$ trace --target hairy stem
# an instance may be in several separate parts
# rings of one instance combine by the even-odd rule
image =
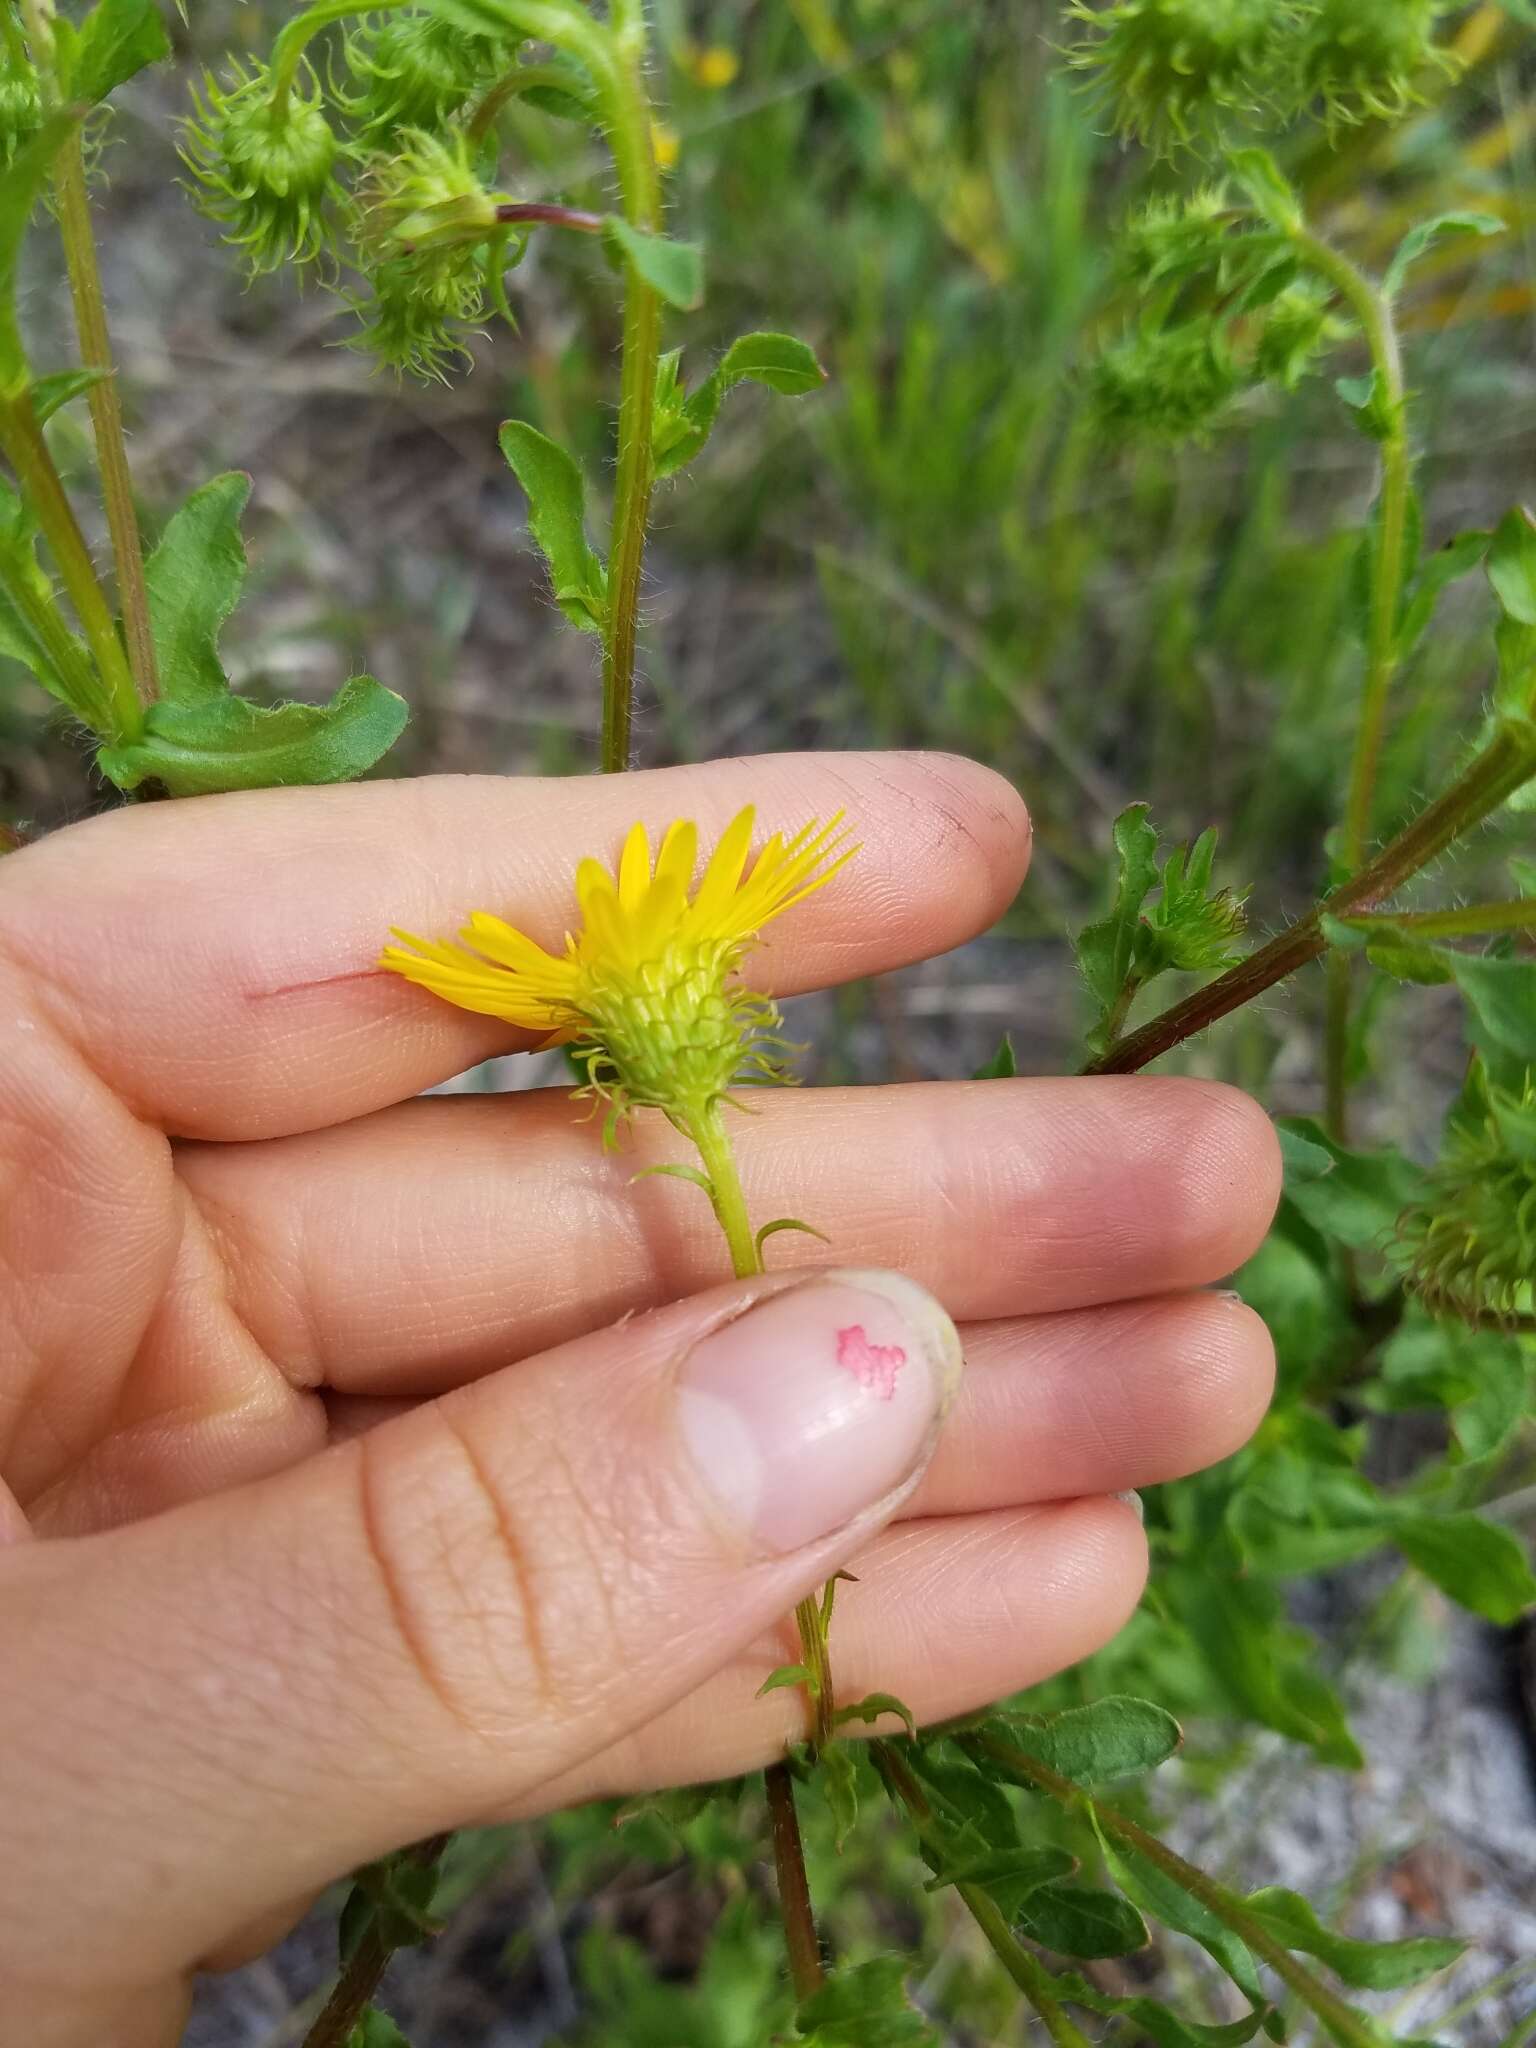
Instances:
[[[1343,831],[1343,856],[1348,867],[1359,867],[1368,843],[1391,685],[1397,669],[1402,592],[1407,571],[1407,534],[1412,485],[1401,352],[1389,300],[1340,252],[1321,238],[1300,231],[1294,238],[1299,254],[1348,303],[1364,334],[1380,390],[1386,431],[1381,444],[1381,482],[1374,545],[1370,550],[1368,647],[1359,723],[1352,755]],[[1353,964],[1348,954],[1334,953],[1327,963],[1325,1048],[1326,1122],[1333,1136],[1344,1142],[1348,1135],[1347,1067]]]
[[[345,2048],[354,2029],[370,2005],[396,1948],[381,1937],[377,1915],[363,1933],[326,2004],[304,2039],[303,2048]],[[444,1835],[429,1839],[408,1852],[410,1862],[427,1870],[439,1861],[451,1837]]]
[[[96,574],[89,551],[43,435],[30,394],[26,388],[16,395],[0,398],[0,446],[11,465],[51,551],[94,660],[101,688],[90,723],[103,740],[115,745],[136,738],[142,728],[143,711],[113,614]]]
[[[795,1802],[793,1778],[785,1764],[771,1766],[765,1773],[776,1876],[792,1982],[797,2000],[802,2002],[814,1994],[826,1980],[810,1893]]]
[[[0,553],[0,587],[24,621],[41,654],[54,671],[64,701],[95,730],[110,722],[112,706],[105,698],[96,671],[78,640],[69,630],[52,597],[16,564]]]
[[[602,769],[622,773],[630,761],[633,689],[641,582],[654,481],[653,430],[661,328],[661,299],[630,262],[626,264],[622,367],[613,522],[608,568],[608,609],[604,628]],[[622,59],[605,97],[613,155],[619,176],[625,219],[647,234],[659,231],[661,220],[660,182],[654,155],[650,111],[636,57]]]
[[[82,362],[87,369],[102,373],[88,395],[129,661],[140,702],[147,707],[158,697],[158,679],[140,534],[125,443],[122,411],[86,187],[83,135],[78,125],[64,146],[55,175],[59,223],[71,289]]]
[[[1014,1935],[1006,1919],[991,1897],[981,1887],[961,1881],[954,1887],[1002,1966],[1034,2010],[1057,2048],[1089,2048],[1085,2037],[1064,2011],[1049,1973]],[[934,1821],[933,1810],[920,1784],[892,1744],[877,1740],[871,1745],[873,1762],[892,1796],[905,1808],[923,1841]]]
[[[1081,1788],[1002,1739],[984,1734],[961,1738],[962,1746],[1003,1763],[1009,1770],[1065,1806],[1093,1816],[1104,1835],[1144,1857],[1236,1934],[1277,1974],[1344,2048],[1380,2048],[1379,2037],[1367,2021],[1339,1998],[1277,1940],[1250,1911],[1245,1900],[1190,1863],[1129,1818],[1085,1793]]]
[[[1527,727],[1503,726],[1456,780],[1369,862],[1279,935],[1214,981],[1156,1017],[1083,1069],[1091,1074],[1136,1072],[1163,1054],[1259,996],[1329,950],[1323,921],[1377,906],[1536,775],[1536,746]]]
[[[1498,932],[1536,930],[1536,897],[1463,906],[1451,910],[1362,914],[1344,921],[1367,932],[1398,933],[1421,940],[1482,935]]]

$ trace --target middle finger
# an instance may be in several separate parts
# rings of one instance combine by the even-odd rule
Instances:
[[[634,1179],[648,1165],[689,1155],[659,1120],[643,1119],[619,1151],[607,1154],[564,1090],[414,1101],[328,1131],[239,1146],[182,1146],[179,1170],[224,1251],[236,1313],[294,1383],[371,1396],[428,1396],[721,1278],[723,1249],[701,1192],[671,1179]],[[1278,1191],[1278,1151],[1266,1118],[1245,1096],[1214,1084],[1156,1077],[931,1084],[764,1095],[758,1115],[738,1125],[743,1183],[758,1220],[792,1213],[826,1233],[831,1246],[796,1238],[794,1264],[899,1267],[931,1289],[957,1318],[976,1321],[1060,1311],[1203,1286],[1234,1269],[1262,1240]]]

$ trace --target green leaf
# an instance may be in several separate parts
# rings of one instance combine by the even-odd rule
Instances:
[[[604,565],[587,541],[585,529],[585,490],[580,468],[567,452],[526,422],[508,421],[500,428],[500,448],[528,498],[530,529],[549,566],[555,601],[568,621],[582,630],[601,632],[607,604],[607,574]]]
[[[1321,1923],[1309,1902],[1297,1893],[1281,1888],[1268,1888],[1252,1894],[1246,1901],[1247,1910],[1289,1949],[1318,1957],[1345,1983],[1356,1989],[1388,1990],[1410,1986],[1448,1966],[1465,1951],[1466,1943],[1455,1939],[1420,1938],[1378,1943],[1351,1939],[1335,1933]]]
[[[611,253],[619,264],[625,263],[668,304],[682,311],[696,310],[704,299],[704,259],[700,245],[642,232],[618,215],[606,218],[603,231]]]
[[[1524,507],[1510,510],[1492,535],[1487,554],[1487,576],[1505,614],[1520,624],[1536,627],[1536,518]]]
[[[1144,1996],[1117,1997],[1107,1994],[1075,1974],[1064,1974],[1057,1979],[1057,1991],[1067,2001],[1106,2017],[1126,2017],[1134,2023],[1134,2031],[1151,2039],[1160,2048],[1236,2048],[1253,2038],[1265,2019],[1262,2010],[1253,2011],[1239,2019],[1222,2025],[1190,2021],[1152,1998]]]
[[[1473,1013],[1473,1039],[1480,1047],[1491,1052],[1510,1054],[1527,1063],[1536,1063],[1536,959],[1492,954],[1466,954],[1449,947],[1436,949]]]
[[[1156,854],[1159,838],[1149,819],[1149,806],[1140,802],[1127,808],[1115,821],[1113,836],[1119,868],[1114,903],[1108,916],[1085,927],[1077,936],[1076,951],[1080,970],[1103,1015],[1088,1043],[1099,1050],[1105,1020],[1119,997],[1133,963],[1143,904],[1157,881]]]
[[[767,1223],[757,1232],[754,1242],[760,1265],[765,1244],[773,1236],[788,1232],[809,1235],[824,1244],[831,1244],[832,1240],[823,1232],[799,1219],[791,1218],[779,1218]]]
[[[73,106],[53,112],[0,176],[0,396],[14,396],[30,381],[16,314],[15,297],[21,249],[30,219],[47,188],[56,158],[82,117],[82,109]]]
[[[756,1697],[761,1698],[777,1690],[792,1688],[803,1688],[812,1698],[816,1697],[819,1691],[819,1681],[815,1673],[803,1662],[777,1667],[759,1688]]]
[[[44,424],[66,405],[107,379],[112,372],[90,369],[76,369],[45,376],[34,381],[31,388],[33,406],[40,424]]]
[[[1421,1169],[1391,1148],[1373,1152],[1353,1151],[1335,1142],[1315,1119],[1290,1118],[1279,1121],[1282,1132],[1331,1157],[1333,1171],[1287,1182],[1287,1195],[1298,1211],[1326,1237],[1355,1249],[1380,1248],[1392,1238],[1398,1219],[1406,1208],[1423,1197],[1426,1179]]]
[[[950,1854],[960,1854],[957,1839],[968,1836],[972,1847],[1012,1850],[1019,1844],[1019,1825],[1012,1803],[997,1783],[977,1769],[967,1757],[955,1755],[948,1742],[920,1741],[905,1758],[923,1783],[941,1823],[940,1833]]]
[[[1506,231],[1505,223],[1496,216],[1484,212],[1468,211],[1449,211],[1417,224],[1405,236],[1394,255],[1382,283],[1382,290],[1387,297],[1394,297],[1402,287],[1410,268],[1436,242],[1450,237],[1469,236],[1489,237],[1501,235]]]
[[[654,445],[657,478],[671,476],[695,458],[709,440],[726,396],[739,384],[751,380],[784,395],[802,395],[820,388],[826,375],[813,351],[805,344],[784,334],[755,332],[733,342],[709,377],[690,396],[684,396],[676,383],[677,357],[667,358],[671,370],[659,386]]]
[[[240,600],[249,566],[239,526],[251,492],[250,478],[240,473],[226,473],[199,489],[172,517],[144,569],[162,696],[180,705],[215,704],[227,698],[229,685],[217,651],[221,628]]]
[[[910,1709],[898,1697],[886,1692],[875,1692],[854,1703],[839,1708],[834,1715],[834,1726],[841,1727],[854,1723],[873,1724],[882,1716],[894,1716],[903,1722],[909,1739],[915,1742],[917,1738],[915,1719]]]
[[[1276,1126],[1282,1159],[1284,1185],[1288,1192],[1296,1185],[1320,1179],[1334,1170],[1335,1159],[1328,1149],[1303,1135],[1299,1130],[1281,1124]]]
[[[1254,206],[1264,219],[1286,235],[1299,231],[1304,225],[1303,209],[1298,194],[1268,151],[1257,147],[1231,149],[1227,154],[1228,164]]]
[[[350,678],[328,706],[289,703],[267,710],[233,696],[187,705],[163,699],[148,710],[142,736],[132,744],[102,750],[97,759],[103,771],[120,789],[129,790],[155,779],[178,797],[244,789],[343,782],[355,779],[375,765],[399,737],[409,717],[405,701],[367,675]]]
[[[1039,1944],[1057,1953],[1084,1959],[1103,1959],[1135,1953],[1149,1944],[1150,1936],[1142,1917],[1127,1899],[1102,1887],[1080,1884],[1052,1883],[1035,1890],[1022,1902],[1014,1916],[1019,1929]]]
[[[835,1848],[840,1854],[857,1823],[859,1812],[858,1764],[852,1746],[835,1742],[824,1747],[816,1757],[815,1779],[832,1816]]]
[[[1509,1530],[1471,1513],[1403,1517],[1394,1531],[1395,1540],[1407,1559],[1459,1604],[1499,1624],[1509,1627],[1536,1604],[1536,1581],[1522,1545]]]
[[[1393,1506],[1368,1480],[1355,1471],[1320,1466],[1315,1459],[1280,1450],[1258,1460],[1251,1476],[1233,1497],[1227,1518],[1247,1563],[1258,1572],[1281,1577],[1298,1576],[1332,1569],[1385,1546],[1393,1537]]]
[[[1460,1322],[1412,1310],[1381,1352],[1377,1375],[1363,1390],[1364,1401],[1376,1412],[1400,1413],[1435,1407],[1449,1414],[1455,1441],[1453,1454],[1460,1463],[1476,1463],[1499,1455],[1532,1409],[1532,1352],[1517,1338],[1490,1330],[1471,1330]]]
[[[411,2048],[411,2044],[393,2019],[379,2008],[370,2006],[357,2022],[347,2039],[347,2048]]]
[[[1476,530],[1457,535],[1437,549],[1424,563],[1409,593],[1400,628],[1398,646],[1399,658],[1403,658],[1416,647],[1432,620],[1440,599],[1446,589],[1485,560],[1493,537],[1487,532]]]
[[[1335,390],[1354,413],[1356,426],[1367,438],[1380,442],[1391,438],[1400,424],[1402,407],[1400,400],[1393,399],[1387,380],[1379,368],[1367,375],[1342,377],[1335,380]]]
[[[938,2037],[912,2003],[906,1989],[907,1962],[891,1956],[836,1970],[819,1990],[797,2010],[796,2025],[800,2035],[820,2048],[940,2048]]]
[[[1177,1721],[1162,1708],[1146,1700],[1125,1696],[1110,1696],[1086,1705],[1045,1716],[998,1714],[986,1727],[1059,1775],[1089,1787],[1145,1774],[1175,1754],[1183,1737]],[[1022,1773],[1015,1781],[1033,1790],[1032,1781]],[[989,1749],[988,1756],[1006,1773],[1006,1768]]]
[[[1262,2009],[1267,2003],[1260,1986],[1253,1958],[1245,1944],[1200,1900],[1194,1897],[1180,1882],[1139,1851],[1108,1839],[1095,1813],[1094,1822],[1107,1863],[1118,1884],[1134,1904],[1166,1926],[1198,1942],[1243,1991],[1253,2007]]]
[[[115,89],[149,65],[171,55],[171,44],[160,15],[158,0],[100,0],[74,33],[65,64],[68,96],[93,105],[107,98]]]
[[[987,1889],[1004,1884],[1020,1898],[1073,1872],[1076,1860],[1068,1852],[1053,1847],[1029,1848],[1020,1845],[1013,1849],[980,1850],[960,1857],[951,1862],[941,1859],[941,1866],[925,1884],[924,1890],[932,1892],[960,1883],[972,1883]]]
[[[1010,1034],[1005,1034],[993,1056],[973,1074],[972,1079],[981,1080],[1017,1077],[1018,1071],[1015,1051]]]

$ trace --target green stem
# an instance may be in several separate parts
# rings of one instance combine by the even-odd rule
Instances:
[[[1107,1052],[1112,1050],[1118,1042],[1135,999],[1143,984],[1140,976],[1132,972],[1126,978],[1104,1023],[1104,1041]]]
[[[98,718],[91,721],[100,738],[118,745],[137,737],[142,728],[143,711],[111,609],[96,574],[88,548],[49,451],[28,389],[10,397],[0,397],[0,448],[8,458],[51,551],[93,657],[104,694]]]
[[[0,587],[19,612],[57,678],[62,699],[87,724],[99,731],[111,723],[111,705],[102,692],[99,676],[79,642],[69,630],[51,596],[0,551]]]
[[[1094,1817],[1103,1833],[1152,1862],[1166,1876],[1205,1907],[1268,1964],[1345,2048],[1380,2048],[1379,2037],[1365,2019],[1334,1994],[1260,1923],[1242,1898],[1193,1865],[1126,1816],[1099,1801],[1022,1750],[986,1734],[961,1738],[963,1747],[995,1759],[1064,1806]]]
[[[541,89],[550,89],[570,96],[578,83],[571,73],[550,65],[516,64],[488,89],[466,125],[466,135],[472,147],[476,147],[484,141],[503,109],[515,99]]]
[[[1056,2048],[1090,2048],[1087,2039],[1064,2011],[1049,1973],[1014,1935],[1006,1919],[991,1897],[981,1887],[961,1881],[954,1887],[1004,1969],[1038,2015]],[[871,1744],[872,1760],[893,1797],[905,1808],[918,1830],[920,1842],[924,1841],[935,1815],[918,1780],[892,1745],[879,1739]]]
[[[1083,1069],[1090,1074],[1134,1072],[1251,1001],[1329,950],[1323,921],[1376,907],[1536,775],[1536,747],[1527,728],[1503,726],[1456,780],[1367,864],[1275,938],[1213,982],[1156,1017]]]
[[[623,353],[613,523],[608,569],[608,609],[604,629],[602,769],[622,773],[630,761],[633,689],[641,583],[654,480],[653,431],[661,329],[661,302],[656,292],[628,262],[623,321]],[[651,131],[651,113],[636,57],[622,58],[605,95],[611,146],[619,177],[625,218],[631,226],[652,234],[661,227],[661,196]]]
[[[303,2048],[345,2048],[356,2026],[368,2008],[396,1949],[380,1935],[378,1914],[365,1929],[326,2004],[304,2038]],[[439,1861],[451,1838],[444,1834],[418,1845],[409,1852],[409,1860],[420,1868],[431,1868]]]
[[[82,131],[78,126],[64,147],[55,176],[61,237],[70,281],[82,361],[86,368],[102,373],[88,394],[128,655],[139,701],[147,707],[158,697],[158,679],[141,540],[125,443],[123,418],[87,195]]]
[[[1299,230],[1293,238],[1299,254],[1349,305],[1365,336],[1374,371],[1381,384],[1387,432],[1381,444],[1381,484],[1375,543],[1371,551],[1367,661],[1358,728],[1352,755],[1343,831],[1344,864],[1358,868],[1368,843],[1391,685],[1397,669],[1402,592],[1407,569],[1407,540],[1411,487],[1411,460],[1406,421],[1406,392],[1400,347],[1389,301],[1349,259],[1323,239]],[[1346,1076],[1353,964],[1348,955],[1336,954],[1328,962],[1325,1043],[1326,1109],[1328,1127],[1338,1140],[1347,1140],[1348,1089]]]

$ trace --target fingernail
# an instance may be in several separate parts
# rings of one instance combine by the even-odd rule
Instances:
[[[706,1485],[730,1520],[770,1553],[785,1554],[821,1539],[900,1497],[921,1472],[958,1386],[963,1360],[954,1324],[927,1291],[898,1274],[853,1270],[823,1274],[769,1298],[706,1336],[683,1362],[677,1387],[682,1437]]]
[[[1128,1507],[1136,1516],[1139,1522],[1145,1524],[1145,1507],[1141,1496],[1137,1491],[1128,1490],[1116,1493],[1113,1497]]]

